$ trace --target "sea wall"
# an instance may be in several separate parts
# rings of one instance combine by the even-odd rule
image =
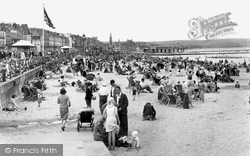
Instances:
[[[28,81],[38,76],[38,72],[42,69],[42,65],[31,70],[16,77],[12,78],[12,79],[5,82],[0,82],[0,106],[4,106],[10,99],[13,94],[18,95],[16,96],[21,95],[21,89],[23,86],[24,82]]]

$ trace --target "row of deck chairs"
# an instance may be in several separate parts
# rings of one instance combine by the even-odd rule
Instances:
[[[185,109],[189,109],[189,105],[193,107],[191,102],[187,93],[184,92],[182,86],[180,85],[176,85],[177,91],[177,93],[173,93],[172,87],[173,81],[171,84],[166,86],[166,87],[160,89],[161,94],[162,92],[162,96],[160,100],[161,105],[162,103],[169,106],[171,103],[171,105],[175,105],[175,107],[181,106]]]
[[[21,90],[24,94],[24,100],[37,100],[38,98],[38,92],[36,87],[29,88],[28,86],[23,86],[21,89]]]

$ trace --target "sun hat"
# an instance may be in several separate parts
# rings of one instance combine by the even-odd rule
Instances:
[[[139,135],[138,131],[133,131],[132,134],[133,137],[138,137],[138,133]]]
[[[112,79],[111,81],[110,79],[110,84],[116,83],[114,82],[116,81]]]

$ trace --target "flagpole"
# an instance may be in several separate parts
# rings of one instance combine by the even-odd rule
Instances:
[[[43,6],[43,19],[42,17],[43,21],[43,28],[42,35],[43,33],[42,37],[43,35],[42,42],[42,56],[44,56],[44,3]]]

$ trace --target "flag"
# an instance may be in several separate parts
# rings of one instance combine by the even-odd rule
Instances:
[[[44,7],[44,20],[48,26],[54,29],[56,28],[54,26],[46,11]]]

